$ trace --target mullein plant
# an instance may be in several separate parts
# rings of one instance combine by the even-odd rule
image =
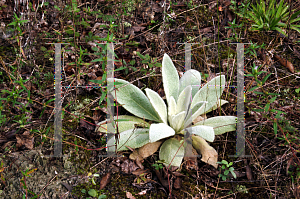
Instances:
[[[129,158],[135,159],[134,154],[141,159],[143,159],[153,154],[160,148],[159,153],[159,159],[167,166],[173,166],[180,167],[185,152],[184,148],[186,145],[182,143],[186,132],[192,135],[192,145],[202,156],[202,161],[217,167],[217,159],[218,155],[214,148],[209,145],[206,141],[213,142],[216,136],[236,129],[236,116],[217,116],[194,123],[195,119],[204,114],[205,114],[228,102],[219,98],[225,88],[225,75],[217,76],[201,87],[201,76],[199,72],[192,69],[185,72],[183,76],[179,79],[177,71],[170,57],[165,53],[162,63],[162,79],[167,103],[160,97],[158,93],[148,88],[145,89],[146,95],[137,87],[122,79],[108,78],[107,82],[115,82],[115,90],[110,91],[119,104],[135,116],[122,115],[114,118],[118,120],[118,124],[119,138],[117,146],[117,151],[134,150]],[[100,132],[106,132],[108,119],[99,123],[99,128],[95,129]],[[107,146],[115,146],[115,139],[112,138],[107,140]],[[153,121],[149,123],[144,120]]]

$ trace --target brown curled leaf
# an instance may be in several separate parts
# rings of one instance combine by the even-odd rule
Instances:
[[[128,157],[132,160],[136,160],[139,156],[139,161],[141,161],[146,158],[150,156],[156,152],[162,143],[162,141],[156,141],[158,142],[150,143],[149,143],[143,146],[138,149],[137,149]]]
[[[294,65],[293,67],[292,63],[285,59],[278,56],[279,55],[274,55],[275,59],[279,61],[281,65],[289,69],[290,72],[294,73]]]
[[[251,168],[248,164],[246,167],[246,174],[247,178],[249,181],[253,181],[254,180],[253,177]]]
[[[102,178],[100,182],[100,190],[106,187],[107,185],[110,181],[111,177],[111,173],[106,173],[108,174],[105,174]]]

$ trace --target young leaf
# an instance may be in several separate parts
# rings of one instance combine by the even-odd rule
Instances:
[[[197,93],[201,85],[201,75],[197,70],[191,69],[187,71],[186,71],[182,77],[180,78],[179,83],[180,87],[179,92],[180,94],[187,86],[191,85],[192,87],[192,97]]]
[[[163,123],[159,123],[157,124],[151,124],[149,131],[149,141],[152,143],[165,138],[175,135],[175,133],[174,129],[167,125]]]
[[[263,78],[262,83],[263,85],[272,73],[271,73],[269,74]]]
[[[251,88],[247,91],[250,92],[258,88],[259,88],[259,86],[255,86]]]
[[[166,105],[162,98],[159,95],[159,94],[154,91],[150,89],[146,88],[145,90],[148,98],[149,98],[150,102],[154,108],[155,110],[158,114],[161,120],[166,124],[168,124],[167,121],[167,110]]]
[[[205,105],[205,109],[201,112],[198,114],[200,115],[204,113],[216,104],[218,99],[219,99],[222,94],[222,93],[225,88],[225,77],[226,76],[222,75],[214,78],[201,88],[195,95],[192,102],[191,106],[192,108],[196,105],[195,104],[201,101],[205,101],[209,102]]]
[[[184,124],[184,120],[186,115],[186,111],[183,111],[175,115],[171,116],[171,119],[170,124],[175,131],[175,132],[179,132],[182,128]]]
[[[170,57],[166,54],[165,53],[163,58],[162,65],[162,73],[163,85],[168,105],[170,104],[170,100],[171,96],[173,96],[176,102],[178,96],[179,84],[179,77],[176,69]]]
[[[173,96],[170,97],[170,102],[168,104],[168,115],[171,116],[177,114],[177,111],[176,106],[177,108],[176,102]]]
[[[190,104],[191,100],[191,93],[192,89],[190,85],[186,87],[180,94],[178,98],[177,105],[177,109],[176,107],[177,112],[187,111],[188,108]]]
[[[185,121],[184,128],[190,125],[195,118],[197,118],[204,109],[207,102],[197,102],[199,103],[195,104],[193,108],[189,110],[189,111],[186,117]]]

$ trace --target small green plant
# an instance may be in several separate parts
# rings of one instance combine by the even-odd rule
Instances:
[[[125,60],[123,60],[123,64],[125,67],[125,69],[124,69],[126,76],[128,74],[129,70],[130,67],[133,71],[134,72],[138,70],[138,69],[134,67],[134,66],[136,62],[134,59],[132,60],[128,63],[127,64]]]
[[[224,28],[231,29],[232,31],[232,33],[234,37],[233,38],[229,38],[235,41],[239,41],[239,38],[237,33],[237,29],[241,28],[243,25],[243,24],[238,25],[237,23],[236,25],[236,20],[235,18],[232,22],[228,22],[230,26]]]
[[[225,76],[221,75],[214,78],[201,88],[201,76],[199,72],[193,69],[189,70],[179,79],[178,73],[170,57],[165,53],[162,63],[162,77],[163,85],[166,96],[167,106],[163,99],[154,91],[148,88],[145,89],[146,95],[137,87],[122,79],[110,78],[107,81],[115,84],[115,90],[110,90],[115,99],[128,111],[136,116],[128,116],[126,115],[118,116],[119,119],[126,119],[130,121],[122,121],[118,122],[118,131],[114,133],[120,133],[117,148],[118,151],[128,150],[128,146],[133,149],[139,148],[147,144],[153,146],[155,142],[159,147],[162,142],[159,153],[159,159],[164,161],[164,165],[168,167],[173,166],[180,167],[184,153],[184,143],[180,142],[187,131],[192,135],[193,147],[202,154],[202,160],[207,163],[217,167],[217,152],[206,141],[213,142],[216,135],[235,130],[236,117],[232,116],[219,116],[210,118],[196,123],[192,126],[192,122],[199,116],[213,110],[227,102],[219,99],[225,87]],[[106,132],[108,120],[98,123],[102,128],[95,129],[101,132]],[[109,139],[106,146],[116,146],[114,139]],[[135,126],[140,123],[144,124],[145,128],[136,128]],[[146,120],[154,121],[151,125]],[[153,154],[158,149],[152,150]]]
[[[147,182],[147,179],[145,177],[145,173],[143,173],[139,175],[136,180],[137,184],[143,183]]]
[[[162,166],[163,161],[158,160],[157,162],[156,160],[156,163],[152,164],[153,168],[154,166],[156,170],[159,170],[163,168],[163,164]]]
[[[15,28],[13,29],[17,31],[17,36],[21,36],[23,34],[21,29],[21,25],[22,26],[26,23],[30,21],[28,20],[21,20],[21,17],[18,17],[16,13],[14,13],[14,15],[13,22],[12,22],[9,24],[7,25],[12,26]]]
[[[150,54],[143,55],[139,53],[141,52],[137,52],[137,54],[142,60],[142,62],[140,63],[147,65],[147,69],[142,69],[141,71],[145,73],[149,71],[148,66],[150,69],[153,68],[154,66],[158,67],[161,67],[161,64],[157,62],[157,58],[152,58],[148,55]]]
[[[256,48],[257,49],[262,49],[260,48],[264,49],[265,48],[265,44],[264,43],[261,45],[255,44],[257,43],[252,43],[251,39],[250,41],[251,45],[247,48],[245,49],[245,53],[244,53],[245,55],[249,54],[254,57],[257,58]]]
[[[86,194],[86,192],[87,192],[89,196],[99,199],[106,199],[107,197],[107,196],[103,194],[101,195],[97,194],[99,193],[94,189],[90,189],[88,192],[84,189],[83,189],[80,191],[84,194]],[[86,199],[90,199],[88,196]]]
[[[282,0],[277,4],[276,0],[269,0],[267,1],[260,1],[260,3],[254,4],[252,6],[249,10],[243,13],[237,12],[239,16],[246,18],[253,22],[252,26],[252,30],[257,30],[274,31],[276,30],[282,34],[287,35],[283,29],[287,29],[288,27],[299,32],[300,34],[300,25],[294,23],[300,20],[298,16],[300,13],[300,11],[295,12],[294,14],[290,15],[289,10],[289,5]]]
[[[3,109],[4,107],[3,108],[3,103],[0,97],[0,128],[4,123],[5,125],[5,123],[7,120],[7,118],[5,114],[2,114]]]
[[[25,192],[22,197],[24,199],[28,197],[27,193],[28,194],[29,193],[33,195],[33,196],[35,196],[30,198],[35,199],[39,197],[40,197],[41,194],[38,195],[28,189],[26,183],[26,177],[31,177],[30,174],[34,172],[34,171],[38,169],[35,168],[30,170],[28,168],[25,172],[21,171],[21,172],[23,175],[22,179],[20,181],[23,186],[24,190],[26,190],[26,194]]]
[[[7,113],[7,109],[11,107],[13,107],[19,111],[19,114],[15,115],[12,119],[16,122],[20,124],[20,125],[17,131],[21,130],[20,129],[26,127],[24,126],[28,124],[31,123],[27,121],[28,117],[27,118],[26,113],[32,113],[31,111],[27,109],[30,103],[33,103],[31,99],[30,98],[31,92],[23,85],[29,80],[25,80],[21,79],[20,80],[16,80],[14,81],[14,85],[15,85],[12,90],[4,90],[6,89],[1,90],[0,97],[1,102],[0,103],[2,105],[0,109],[0,123],[6,121],[6,117],[5,113]],[[27,103],[21,103],[22,100],[26,99]],[[4,113],[3,115],[1,114]],[[2,117],[2,122],[1,120]]]
[[[236,190],[236,191],[241,192],[247,194],[248,192],[247,187],[243,185],[237,185]]]
[[[89,177],[92,176],[91,179],[93,185],[96,185],[95,178],[95,177],[99,177],[100,175],[96,173],[95,174],[89,173],[88,174]]]
[[[217,163],[222,165],[221,170],[222,172],[223,170],[223,174],[221,173],[220,172],[219,177],[221,177],[223,181],[227,181],[225,180],[230,177],[228,175],[229,173],[230,172],[234,178],[236,178],[236,173],[235,175],[234,168],[230,166],[234,165],[233,164],[233,162],[228,163],[226,160],[222,160],[221,162],[217,162]]]
[[[258,109],[256,108],[252,110],[254,111],[263,113],[263,116],[269,119],[270,119],[268,115],[270,113],[276,113],[275,117],[272,116],[271,121],[272,119],[273,123],[274,133],[277,134],[277,120],[282,119],[280,115],[283,114],[285,114],[285,112],[278,110],[270,108],[271,103],[273,103],[276,99],[279,94],[275,93],[270,93],[265,90],[264,87],[263,87],[268,78],[270,77],[271,73],[267,74],[261,81],[259,77],[262,73],[268,73],[265,71],[260,71],[260,70],[262,66],[255,66],[254,62],[253,65],[251,68],[252,71],[251,74],[247,74],[246,76],[254,77],[254,79],[256,82],[257,86],[255,86],[248,90],[249,92],[252,91],[254,93],[262,96],[262,98],[267,99],[267,102],[264,107],[265,108],[260,108]],[[261,89],[261,91],[254,91],[259,88]],[[274,96],[270,99],[267,98],[269,98],[269,96]]]

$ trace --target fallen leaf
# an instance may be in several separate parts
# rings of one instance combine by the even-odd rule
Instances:
[[[142,169],[144,169],[144,166],[142,164],[143,161],[140,156],[138,156],[135,161],[138,166]]]
[[[160,171],[155,169],[155,172],[158,178],[162,185],[166,188],[170,187],[169,186],[168,180],[163,178],[160,172]]]
[[[89,123],[82,119],[80,119],[80,127],[90,130],[94,130],[95,127]]]
[[[20,134],[16,134],[17,143],[16,147],[19,148],[23,146],[24,146],[28,149],[33,149],[34,138],[33,135],[30,135],[29,131],[24,132],[21,136]]]
[[[206,118],[204,118],[200,116],[196,117],[193,121],[193,124],[195,124],[199,122],[204,120]]]
[[[292,63],[285,59],[278,56],[279,55],[274,55],[275,59],[279,61],[281,65],[289,69],[290,72],[294,73],[294,65],[293,67]]]
[[[156,141],[158,142],[150,143],[149,143],[145,145],[140,148],[135,150],[132,154],[130,154],[129,158],[132,160],[136,160],[139,156],[139,159],[140,161],[150,156],[156,152],[160,146],[162,142],[163,141]]]
[[[215,167],[216,169],[218,166],[217,162],[218,160],[218,154],[215,149],[208,144],[204,139],[199,136],[193,135],[195,136],[192,136],[193,143],[193,147],[197,150],[198,153],[202,155],[202,161],[211,165]]]
[[[111,173],[106,173],[108,174],[105,174],[102,178],[100,182],[100,190],[107,186],[108,182],[109,183],[111,179]]]
[[[132,160],[127,159],[120,165],[121,167],[122,172],[127,173],[127,174],[131,173],[139,168]]]
[[[60,183],[64,186],[65,186],[65,187],[71,194],[73,187],[68,184],[64,182]]]
[[[253,181],[253,178],[252,171],[249,165],[247,165],[246,168],[246,175],[249,181]]]
[[[126,197],[130,199],[135,199],[135,198],[130,192],[126,192]]]
[[[149,171],[149,169],[139,169],[137,170],[132,172],[132,174],[139,176],[140,175],[144,173],[150,172]]]

